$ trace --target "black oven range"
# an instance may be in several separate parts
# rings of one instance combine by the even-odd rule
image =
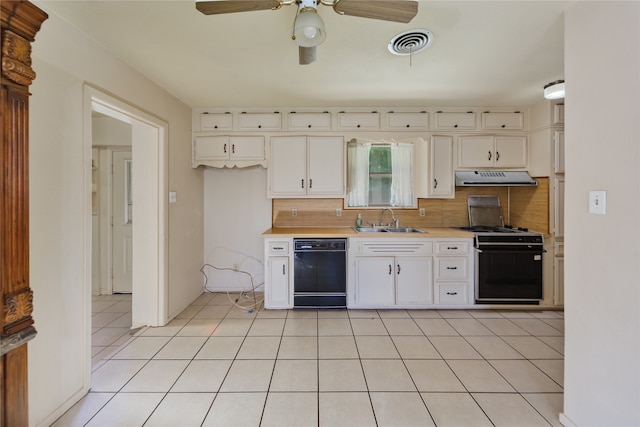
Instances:
[[[475,300],[477,304],[525,304],[538,305],[543,298],[543,265],[544,243],[542,234],[522,228],[516,228],[503,224],[502,213],[498,198],[493,196],[468,196],[470,226],[462,228],[475,234]]]

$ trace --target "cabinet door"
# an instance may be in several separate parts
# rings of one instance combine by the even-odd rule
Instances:
[[[453,198],[455,193],[454,184],[453,157],[453,138],[449,136],[435,136],[431,138],[430,155],[429,181],[428,186],[428,197],[439,198]]]
[[[521,112],[482,112],[482,125],[483,129],[493,130],[502,129],[519,130],[523,129],[524,123],[524,114]]]
[[[289,272],[289,257],[269,257],[268,261],[269,281],[269,285],[266,294],[265,306],[268,308],[288,308],[291,306],[290,299]]]
[[[281,114],[277,112],[273,113],[243,113],[239,115],[239,130],[280,130],[282,126]]]
[[[195,138],[195,151],[194,158],[196,161],[217,160],[227,160],[229,157],[230,148],[228,136],[201,136]]]
[[[361,306],[376,307],[388,307],[394,305],[395,301],[394,288],[394,278],[395,274],[394,261],[394,257],[357,257],[355,262],[356,274],[356,303]]]
[[[288,197],[305,195],[307,186],[306,173],[306,137],[275,137],[271,139],[271,147],[270,164],[268,170],[270,178],[270,197]]]
[[[427,112],[389,112],[387,115],[387,128],[395,130],[428,130],[429,116]]]
[[[565,180],[563,176],[559,176],[554,178],[554,237],[564,237],[564,212]]]
[[[230,158],[233,160],[263,160],[265,152],[264,147],[264,137],[260,136],[254,137],[230,137]]]
[[[564,305],[564,257],[554,257],[554,305]]]
[[[293,112],[288,115],[289,123],[289,130],[307,130],[311,131],[324,130],[331,130],[331,113],[327,112],[309,113],[299,113]]]
[[[554,135],[554,148],[555,154],[554,165],[554,169],[555,173],[565,173],[565,166],[564,145],[564,131],[556,131]]]
[[[438,111],[435,116],[435,128],[439,130],[470,130],[476,128],[476,113],[472,111],[466,112],[446,112]]]
[[[378,130],[380,126],[380,117],[378,112],[339,112],[337,116],[338,125],[338,129],[343,130]]]
[[[494,136],[467,136],[459,138],[458,161],[458,166],[464,168],[487,167],[492,167],[494,164],[495,153],[494,152]]]
[[[432,257],[395,257],[396,283],[396,303],[402,305],[418,305],[431,304],[433,301],[433,290],[432,279],[433,275],[432,268]]]
[[[308,166],[307,173],[308,181],[307,194],[311,195],[336,196],[341,197],[344,193],[344,141],[342,137],[308,137]]]
[[[233,115],[230,113],[205,113],[200,114],[200,130],[205,131],[214,130],[219,131],[224,130],[228,131],[232,130],[233,126]]]
[[[527,148],[526,137],[522,136],[513,137],[511,136],[495,136],[495,166],[502,168],[523,168],[527,166]]]

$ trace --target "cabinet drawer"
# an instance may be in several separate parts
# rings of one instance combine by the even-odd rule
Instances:
[[[281,114],[277,112],[273,113],[243,113],[239,115],[239,126],[240,130],[280,130],[282,126]]]
[[[436,243],[436,255],[466,255],[469,250],[469,242],[455,241],[440,241]]]
[[[289,253],[289,242],[287,241],[279,241],[275,242],[268,242],[268,254],[271,255],[288,255]]]
[[[466,257],[451,257],[447,258],[436,258],[436,273],[437,275],[436,280],[458,280],[467,278],[467,272],[468,270]]]
[[[288,124],[289,130],[331,130],[331,115],[329,112],[311,113],[301,113],[291,112],[288,116]]]
[[[438,111],[435,116],[435,128],[439,130],[470,130],[476,128],[476,113],[471,111],[467,112],[446,112]]]
[[[205,113],[200,114],[200,130],[204,131],[213,130],[232,130],[233,124],[233,115],[230,113]]]
[[[428,130],[429,116],[427,112],[389,112],[387,115],[387,128],[395,130]]]
[[[377,130],[380,126],[379,112],[339,112],[337,116],[338,124],[338,128],[341,130],[361,130],[365,129],[370,130]]]
[[[436,304],[458,304],[462,305],[467,304],[468,300],[467,291],[468,287],[466,283],[445,283],[447,284],[437,283],[436,286]]]
[[[521,130],[524,126],[524,116],[522,112],[482,112],[482,125],[483,129],[498,129]]]

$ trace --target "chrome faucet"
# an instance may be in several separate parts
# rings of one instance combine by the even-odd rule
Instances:
[[[399,227],[399,221],[395,216],[394,211],[390,208],[385,208],[381,210],[380,225],[384,227],[384,217],[385,211],[387,211],[391,212],[393,223],[394,221],[394,227],[397,228]],[[390,226],[391,222],[387,224]]]

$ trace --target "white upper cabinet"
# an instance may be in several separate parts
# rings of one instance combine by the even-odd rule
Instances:
[[[429,180],[427,190],[427,197],[434,198],[454,198],[455,194],[453,160],[453,137],[449,136],[433,136],[430,141],[429,174]]]
[[[527,168],[527,138],[523,136],[482,136],[463,136],[459,138],[458,157],[458,167],[463,168]]]
[[[284,136],[271,138],[271,152],[269,172],[269,197],[342,197],[344,193],[344,141],[342,137]]]
[[[231,131],[233,128],[233,115],[230,113],[211,113],[205,112],[200,114],[200,126],[199,130],[204,131]]]
[[[395,112],[391,111],[386,114],[387,122],[387,128],[391,130],[427,130],[429,127],[429,115],[426,111],[416,112]]]
[[[464,112],[449,112],[439,111],[435,113],[435,129],[440,130],[476,130],[476,113],[472,111]]]
[[[288,116],[288,129],[296,131],[318,131],[331,130],[331,113],[327,112],[291,112]]]
[[[565,108],[564,104],[555,104],[554,107],[553,124],[556,125],[564,125],[564,120]]]
[[[482,112],[482,128],[486,130],[522,130],[524,127],[524,115],[521,111],[511,112],[487,112]]]
[[[281,113],[277,112],[272,113],[242,113],[238,115],[239,125],[239,129],[245,131],[256,131],[281,130],[282,126],[282,120]]]
[[[555,131],[554,136],[554,149],[555,153],[554,162],[554,169],[555,173],[561,174],[565,173],[565,150],[564,148],[565,144],[564,142],[565,138],[564,131]]]
[[[378,130],[380,127],[380,113],[373,111],[375,112],[339,112],[337,115],[337,124],[338,130]]]
[[[198,136],[194,138],[193,163],[193,168],[203,165],[213,167],[245,167],[259,165],[266,167],[265,152],[265,139],[261,136]]]

